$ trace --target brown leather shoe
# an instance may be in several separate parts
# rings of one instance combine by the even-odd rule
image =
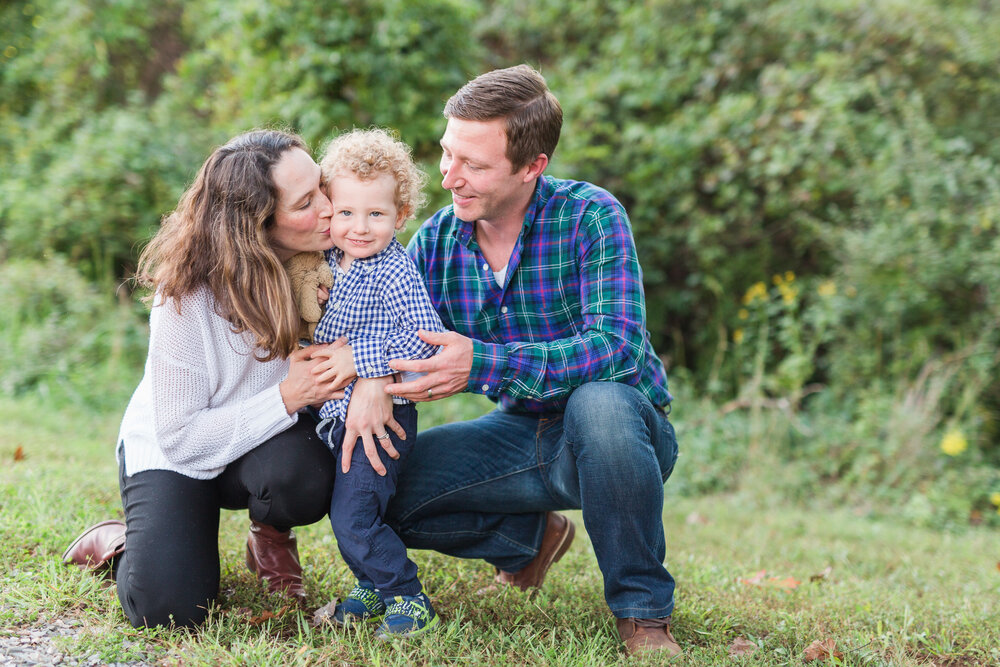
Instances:
[[[494,579],[499,584],[515,586],[523,591],[533,588],[540,588],[551,565],[562,557],[568,549],[575,535],[575,526],[566,516],[556,512],[548,512],[546,518],[546,528],[538,554],[525,568],[515,573],[509,573],[498,569]]]
[[[118,520],[108,520],[89,527],[71,543],[62,556],[62,561],[66,564],[74,564],[84,569],[93,571],[98,574],[110,574],[112,560],[123,553],[125,544],[125,523]]]
[[[268,590],[273,593],[280,593],[293,599],[300,604],[304,602],[306,596],[302,580],[302,572],[297,549],[297,539],[292,531],[281,532],[268,525],[252,521],[248,537],[246,552],[246,563],[248,568],[268,584]]]
[[[632,618],[616,619],[617,630],[629,655],[636,655],[644,652],[665,651],[671,659],[681,654],[682,650],[674,638],[670,630],[671,617],[648,619]]]

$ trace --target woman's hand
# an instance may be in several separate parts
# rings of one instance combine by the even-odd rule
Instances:
[[[393,381],[393,375],[379,378],[359,378],[353,389],[346,417],[342,457],[342,470],[345,474],[349,471],[354,448],[358,437],[362,439],[366,455],[374,470],[381,476],[386,475],[386,470],[380,459],[375,443],[376,439],[389,456],[396,460],[400,457],[389,437],[378,438],[390,429],[402,439],[406,438],[405,430],[393,417],[392,397],[384,391],[384,387]]]
[[[313,345],[306,349],[312,350],[310,357],[319,361],[312,371],[316,377],[317,381],[326,384],[330,384],[338,388],[345,388],[357,375],[353,359],[352,349],[344,336],[327,345]]]
[[[290,365],[288,375],[279,385],[279,390],[288,414],[293,414],[300,409],[309,405],[320,404],[328,400],[336,398],[343,398],[344,394],[341,387],[332,382],[326,382],[319,380],[313,371],[321,361],[311,358],[313,351],[310,347],[294,351],[289,358]]]

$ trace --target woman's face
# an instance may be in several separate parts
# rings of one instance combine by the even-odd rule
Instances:
[[[330,201],[320,187],[321,169],[306,152],[298,148],[293,148],[285,152],[272,171],[272,176],[280,194],[275,215],[275,223],[269,234],[272,245],[282,263],[296,253],[307,251],[327,250],[334,245],[330,235],[330,226],[333,209]]]

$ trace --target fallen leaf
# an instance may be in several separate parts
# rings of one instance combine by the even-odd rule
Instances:
[[[260,625],[269,620],[279,618],[285,614],[288,610],[288,606],[282,606],[276,613],[266,609],[260,616],[252,616],[247,620],[250,624],[255,626]]]
[[[832,566],[828,566],[820,572],[812,575],[808,578],[810,582],[815,582],[823,580],[827,578],[832,572]]]
[[[739,583],[750,585],[758,585],[758,586],[762,584],[766,575],[766,570],[762,570],[747,578],[742,578],[738,579]]]
[[[786,590],[791,590],[798,587],[801,582],[789,576],[784,578],[774,577],[766,577],[767,570],[762,570],[747,578],[739,578],[738,582],[746,585],[775,587]]]
[[[803,658],[804,662],[823,661],[831,657],[839,659],[843,657],[842,653],[836,650],[835,640],[831,639],[817,640],[810,644],[805,650],[803,654]]]
[[[312,622],[312,627],[317,627],[327,622],[330,622],[333,617],[335,609],[339,601],[337,598],[333,598],[330,602],[316,610],[313,615]]]
[[[787,590],[791,590],[796,588],[802,583],[790,576],[783,579],[779,579],[775,577],[769,578],[768,582],[777,587]]]
[[[22,446],[18,446],[15,451],[13,457],[14,461],[21,461],[25,458],[23,448]]]
[[[699,513],[694,511],[687,516],[685,521],[687,525],[707,525],[710,523],[708,519]]]
[[[729,648],[729,655],[735,657],[752,654],[758,647],[755,643],[742,637],[737,637],[731,644]]]

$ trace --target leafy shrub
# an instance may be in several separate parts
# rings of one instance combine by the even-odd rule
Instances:
[[[14,260],[0,266],[0,364],[4,369],[0,386],[5,395],[37,394],[43,401],[70,402],[106,410],[120,410],[137,383],[149,333],[141,323],[137,306],[127,299],[119,303],[87,282],[75,268],[64,259],[56,257],[48,261]]]

